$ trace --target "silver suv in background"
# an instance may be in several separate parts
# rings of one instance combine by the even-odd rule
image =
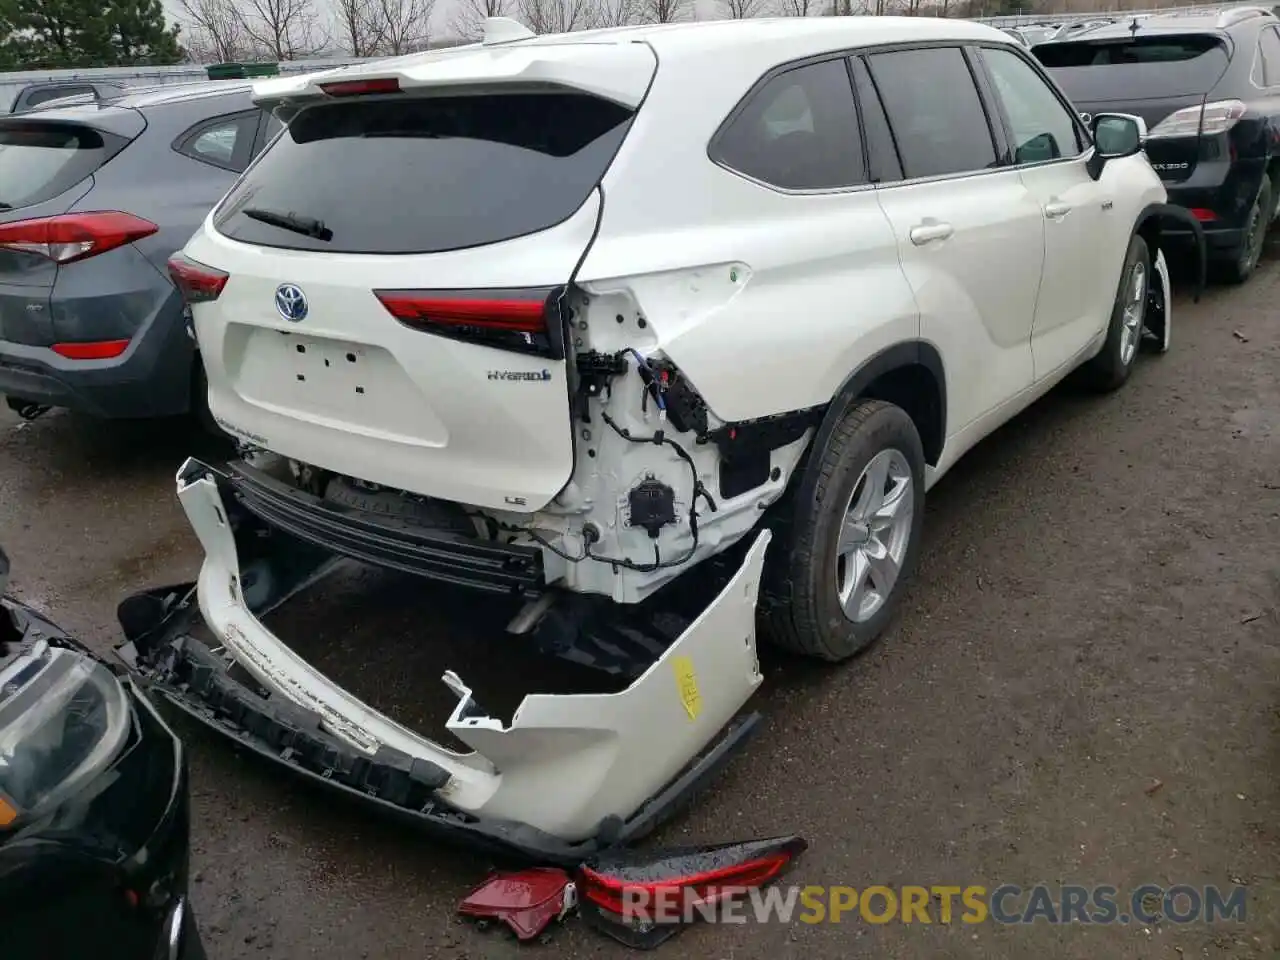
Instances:
[[[252,103],[250,83],[219,81],[127,93],[104,103],[92,100],[0,118],[0,392],[12,407],[30,417],[50,407],[70,408],[95,416],[117,418],[204,414],[205,385],[181,299],[167,274],[166,259],[183,245],[210,210],[280,125]]]

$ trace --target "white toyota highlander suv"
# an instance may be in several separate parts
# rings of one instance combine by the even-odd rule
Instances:
[[[518,820],[574,842],[592,835],[602,818],[632,816],[731,720],[760,681],[755,651],[757,600],[765,635],[791,650],[835,661],[855,655],[885,629],[919,553],[926,490],[970,448],[1069,374],[1104,392],[1125,383],[1144,339],[1167,348],[1171,309],[1161,249],[1161,223],[1177,215],[1143,153],[1140,119],[1099,114],[1087,126],[1023,47],[997,29],[954,19],[854,17],[693,23],[538,36],[497,17],[480,44],[260,83],[256,99],[289,122],[170,265],[191,305],[215,420],[242,443],[242,459],[222,469],[190,461],[179,475],[180,495],[206,550],[199,605],[225,647],[268,693],[316,712],[327,732],[371,755],[388,745],[444,770],[441,793],[457,810]],[[613,696],[530,696],[509,723],[483,715],[458,677],[446,676],[461,702],[448,728],[477,752],[459,756],[396,724],[318,673],[261,625],[260,610],[286,591],[244,577],[268,533],[291,544],[513,598],[512,633],[548,635],[555,651],[627,674],[635,683]],[[654,609],[694,572],[727,571],[678,629],[590,634],[589,617]]]

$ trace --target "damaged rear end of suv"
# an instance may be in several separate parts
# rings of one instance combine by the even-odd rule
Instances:
[[[240,443],[239,459],[225,466],[189,461],[178,472],[178,495],[206,554],[198,583],[153,591],[123,604],[124,657],[173,703],[290,769],[439,830],[562,864],[643,835],[714,772],[757,723],[747,704],[758,686],[757,620],[780,647],[830,662],[850,659],[886,630],[920,553],[925,491],[973,444],[1077,368],[1100,391],[1123,385],[1145,333],[1169,327],[1168,284],[1154,282],[1164,190],[1143,157],[1138,119],[1102,118],[1122,134],[1106,154],[1022,49],[991,27],[927,17],[664,25],[536,37],[509,20],[491,18],[484,43],[259,84],[256,99],[288,122],[169,266],[191,307],[215,420]],[[461,752],[405,728],[321,673],[262,623],[270,611],[349,561],[394,570],[511,604],[510,640],[613,675],[623,687],[611,693],[529,694],[506,720],[485,712],[486,691],[447,671],[457,704],[446,725]],[[905,132],[936,86],[909,87],[916,58],[965,84],[978,117],[994,90],[973,85],[985,55],[1040,91],[1055,126],[1028,155],[1082,211],[1062,233],[1063,204],[1029,190],[1008,130],[933,111],[943,137],[983,137],[951,182],[920,186],[942,155],[917,137],[901,164],[884,113]],[[1045,259],[1047,237],[1064,256]]]
[[[121,607],[125,659],[182,708],[302,773],[433,827],[550,862],[576,863],[592,849],[642,835],[719,766],[759,719],[741,710],[761,680],[755,648],[755,604],[769,532],[759,531],[726,563],[704,571],[709,588],[691,605],[652,596],[685,570],[747,534],[784,484],[766,460],[761,485],[707,490],[719,460],[706,407],[662,357],[640,305],[624,291],[591,291],[581,270],[601,227],[607,172],[632,132],[658,63],[646,43],[572,43],[472,47],[387,67],[366,78],[293,78],[260,86],[259,102],[290,118],[286,132],[248,171],[170,267],[192,308],[215,419],[240,445],[240,459],[222,467],[188,460],[178,475],[178,495],[206,554],[199,582],[133,597]],[[486,715],[461,677],[443,678],[458,699],[447,731],[474,752],[456,752],[401,726],[315,670],[262,625],[264,615],[343,560],[353,560],[523,602],[509,629],[550,652],[609,671],[630,684],[615,694],[529,695],[508,722]],[[732,265],[715,270],[721,300],[733,296]],[[200,615],[216,638],[211,646],[190,635]],[[784,464],[788,474],[800,451],[796,431]]]

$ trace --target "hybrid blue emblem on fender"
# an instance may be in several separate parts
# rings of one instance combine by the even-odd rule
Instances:
[[[297,285],[286,283],[278,287],[275,294],[275,301],[276,309],[283,319],[292,322],[301,322],[308,314],[308,303],[304,293]]]

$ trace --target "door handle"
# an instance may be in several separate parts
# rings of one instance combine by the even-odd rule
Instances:
[[[909,236],[913,244],[920,246],[936,241],[945,240],[953,234],[954,230],[951,224],[929,220],[912,227],[909,232]]]
[[[1072,211],[1072,206],[1066,203],[1055,201],[1047,204],[1044,208],[1044,213],[1047,218],[1053,220],[1060,220],[1066,217]]]

